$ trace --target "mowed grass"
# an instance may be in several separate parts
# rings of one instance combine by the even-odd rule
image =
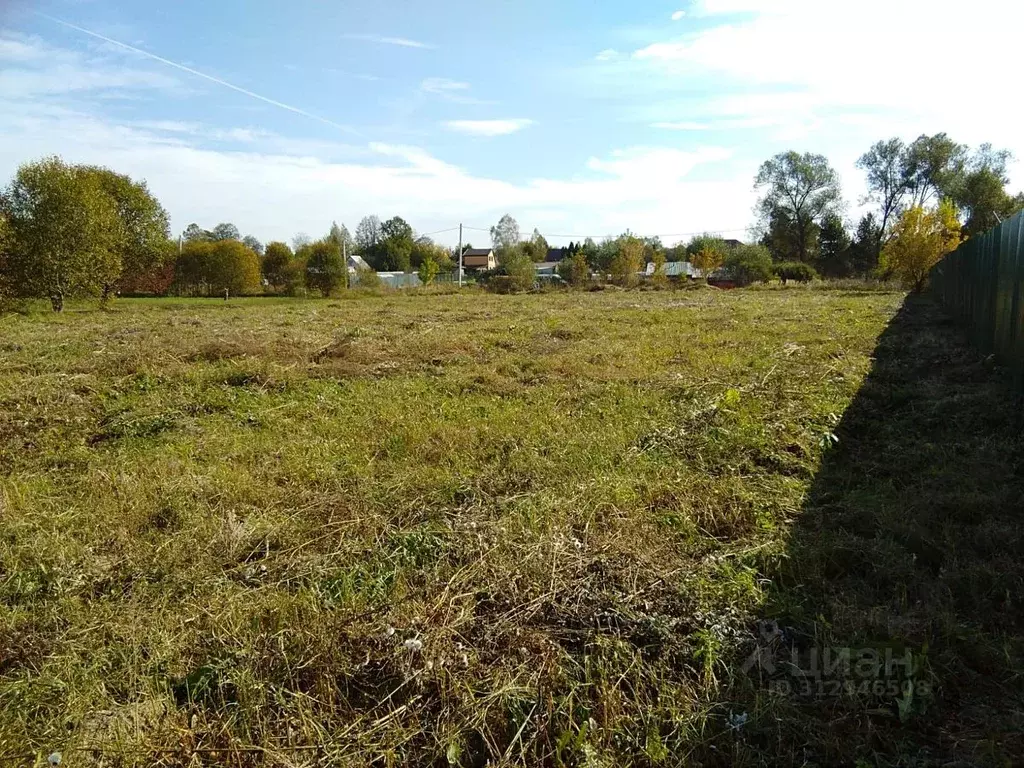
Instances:
[[[788,698],[777,706],[737,671],[758,636],[758,621],[779,602],[777,576],[839,422],[869,372],[877,340],[904,300],[900,293],[790,290],[698,291],[528,295],[396,295],[338,300],[122,300],[111,309],[0,317],[0,756],[15,765],[61,750],[65,765],[676,765],[692,760],[772,764],[772,712],[794,719],[777,748],[823,756],[820,712],[804,713],[820,727],[802,725]],[[850,758],[875,759],[867,742],[847,745]],[[897,713],[895,696],[869,705]]]

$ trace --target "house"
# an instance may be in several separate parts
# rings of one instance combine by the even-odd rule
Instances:
[[[728,249],[734,249],[744,244],[740,240],[734,239],[724,239],[724,243]]]
[[[475,248],[468,248],[463,252],[462,259],[463,270],[467,272],[474,271],[487,271],[496,269],[497,263],[493,249]]]
[[[359,255],[349,253],[351,254],[347,254],[347,264],[349,273],[354,273],[360,270],[371,269],[368,263]]]
[[[535,274],[539,277],[558,275],[559,262],[552,262],[546,261],[544,262],[538,262],[534,263]]]
[[[690,279],[699,279],[703,277],[703,274],[689,262],[681,261],[675,262],[665,262],[663,272],[666,277],[679,280]],[[653,262],[648,262],[646,266],[646,270],[644,274],[649,277],[654,275],[655,267]]]
[[[570,250],[567,248],[549,248],[543,263],[550,264],[558,264],[570,255]]]

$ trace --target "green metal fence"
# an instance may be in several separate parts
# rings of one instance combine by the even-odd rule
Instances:
[[[968,328],[973,343],[984,351],[992,353],[1012,370],[1017,391],[1024,391],[1024,210],[986,233],[971,238],[941,260],[930,272],[931,291],[945,307]]]

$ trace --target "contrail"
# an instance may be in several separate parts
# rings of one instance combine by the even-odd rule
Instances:
[[[128,44],[116,40],[52,16],[39,12],[35,12],[40,16],[61,25],[164,64],[274,106],[317,121],[355,135],[359,135],[358,131],[349,126],[341,124],[306,111],[297,107],[266,97],[210,75]]]

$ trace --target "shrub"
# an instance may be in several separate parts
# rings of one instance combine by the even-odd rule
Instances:
[[[801,262],[789,261],[791,262],[782,262],[774,265],[773,270],[775,276],[785,284],[790,280],[802,283],[806,283],[819,278],[816,271],[808,264]]]
[[[378,274],[375,270],[368,268],[359,268],[356,273],[356,282],[360,288],[375,289],[381,287],[382,282]]]
[[[755,282],[767,282],[772,278],[773,272],[770,253],[764,245],[748,245],[744,244],[737,247],[729,252],[724,261],[724,267],[730,277],[737,285],[745,286]]]
[[[570,285],[577,286],[583,285],[588,281],[590,273],[590,268],[585,255],[582,251],[576,251],[558,265],[558,273],[560,277]]]

